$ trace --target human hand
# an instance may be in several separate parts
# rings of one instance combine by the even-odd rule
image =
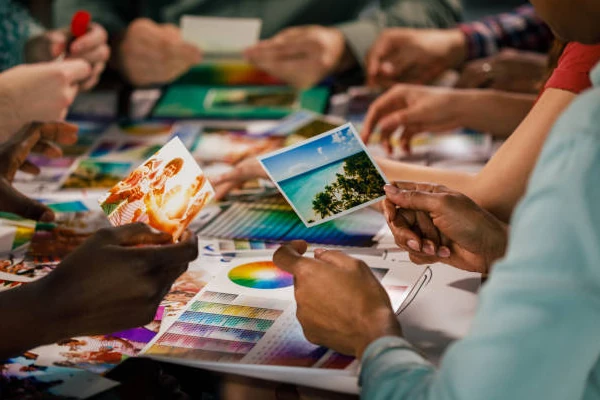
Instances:
[[[410,142],[413,136],[422,132],[443,132],[463,126],[465,118],[465,104],[470,98],[469,92],[446,88],[441,88],[416,85],[399,84],[394,86],[375,100],[367,112],[361,134],[362,139],[366,144],[378,125],[381,136],[381,142],[388,152],[392,154],[391,137],[400,126],[404,127],[400,141],[402,147],[406,152],[410,152]]]
[[[457,87],[462,88],[489,88],[504,91],[539,94],[540,85],[544,78],[547,70],[548,56],[536,53],[507,49],[491,57],[474,61],[466,65],[461,74]]]
[[[51,321],[45,342],[53,342],[62,338],[84,335],[105,334],[143,325],[153,320],[157,307],[176,279],[187,269],[188,264],[198,256],[197,237],[187,230],[178,243],[172,244],[172,235],[154,231],[146,225],[139,223],[100,230],[76,250],[67,256],[51,274],[36,282],[41,298],[48,299],[48,317]]]
[[[257,178],[269,179],[268,175],[256,157],[251,157],[240,162],[231,170],[221,175],[210,179],[212,184],[215,189],[215,200],[221,200],[233,189],[241,186],[246,182]]]
[[[66,144],[74,144],[77,139],[77,126],[64,123],[31,123],[22,128],[18,133],[14,135],[6,142],[0,145],[0,211],[14,213],[28,219],[50,221],[54,219],[54,213],[46,206],[29,198],[16,190],[12,186],[12,182],[17,171],[21,170],[28,173],[39,174],[39,168],[26,159],[31,151],[36,151],[50,157],[60,156],[63,151],[53,143]]]
[[[81,59],[86,61],[90,64],[92,71],[91,76],[81,83],[81,89],[85,90],[89,90],[97,84],[102,73],[110,56],[110,49],[107,43],[108,35],[105,29],[100,24],[92,23],[88,32],[75,40],[71,44],[69,49],[65,49],[70,39],[70,35],[69,28],[65,28],[46,32],[31,39],[27,42],[25,49],[25,57],[28,63],[34,63],[51,61],[56,59],[64,53],[68,51],[67,59]]]
[[[118,66],[128,80],[133,84],[139,86],[168,83],[176,79],[202,60],[202,51],[190,43],[183,41],[180,29],[173,24],[158,24],[147,18],[138,18],[129,24],[122,40],[117,47]]]
[[[386,88],[400,82],[425,84],[430,82],[447,69],[455,68],[462,64],[466,56],[466,42],[463,33],[457,29],[446,30],[436,29],[389,28],[383,31],[378,38],[367,56],[367,85]]]
[[[314,259],[301,256],[306,252],[307,244],[302,241],[295,241],[278,249],[273,260],[278,267],[294,275],[294,286],[297,305],[297,316],[306,337],[311,342],[360,358],[368,345],[380,337],[392,335],[402,336],[402,332],[387,294],[385,290],[365,263],[338,251],[316,250]]]
[[[386,184],[385,189],[387,197],[383,204],[384,214],[398,246],[409,252],[412,261],[419,264],[442,262],[464,270],[487,274],[495,261],[503,256],[507,246],[508,236],[508,227],[489,212],[481,208],[468,197],[443,186],[431,184],[406,182],[396,182],[392,185]]]
[[[265,40],[246,50],[245,57],[254,65],[272,75],[300,89],[312,87],[324,78],[335,72],[340,72],[351,67],[355,61],[346,46],[344,35],[337,29],[314,25],[288,28],[284,30],[270,39]]]
[[[32,121],[55,121],[64,119],[70,106],[78,92],[80,83],[89,80],[92,72],[89,63],[82,60],[66,60],[68,61],[41,63],[30,65],[21,65],[0,73],[0,141],[6,140],[10,134],[17,131],[24,125]]]

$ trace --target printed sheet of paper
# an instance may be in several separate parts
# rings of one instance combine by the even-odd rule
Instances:
[[[110,222],[116,226],[136,222],[144,222],[159,230],[172,234],[175,241],[200,211],[214,196],[214,191],[205,175],[179,138],[175,137],[160,150],[132,172],[129,176],[115,186],[104,196],[99,200],[100,206],[107,215]]]
[[[197,46],[206,54],[211,56],[222,55],[226,56],[231,55],[241,55],[245,49],[257,43],[259,39],[262,22],[260,19],[242,18],[233,18],[205,17],[185,15],[181,19],[181,27],[183,40]]]
[[[385,195],[383,187],[387,181],[382,172],[372,159],[362,141],[351,124],[347,124],[300,143],[258,158],[262,166],[306,226],[311,227],[338,218],[382,200]]]
[[[272,255],[260,251],[258,256],[251,254],[226,259],[218,258],[219,272],[193,300],[169,327],[154,339],[142,353],[147,356],[210,369],[229,366],[232,373],[245,373],[244,368],[251,365],[255,371],[262,371],[265,377],[273,379],[271,367],[285,367],[289,376],[299,379],[315,370],[320,370],[322,374],[334,376],[351,376],[349,387],[342,391],[353,391],[356,386],[355,358],[342,355],[308,342],[295,315],[296,305],[294,299],[293,276],[273,265]],[[388,263],[379,257],[359,256],[357,256],[376,268],[371,269],[387,291],[393,307],[398,311],[415,296],[426,270],[411,263]],[[203,262],[211,263],[208,256]]]

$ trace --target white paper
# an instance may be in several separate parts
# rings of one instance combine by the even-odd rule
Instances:
[[[192,44],[200,48],[205,54],[214,55],[233,55],[240,54],[247,48],[257,43],[259,39],[262,22],[260,19],[242,18],[233,18],[203,17],[186,15],[181,18],[181,27],[183,40]]]

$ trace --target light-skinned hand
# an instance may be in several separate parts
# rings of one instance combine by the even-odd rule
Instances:
[[[397,84],[391,88],[374,101],[368,110],[361,133],[362,138],[366,144],[378,126],[381,136],[381,142],[388,152],[392,153],[391,137],[400,127],[404,127],[400,140],[401,146],[404,151],[410,152],[410,142],[413,136],[422,132],[443,132],[464,126],[466,109],[465,104],[471,99],[467,92],[452,89],[403,84]]]
[[[386,198],[383,204],[384,214],[398,246],[408,252],[412,261],[419,264],[442,262],[464,270],[487,274],[495,261],[503,256],[507,246],[508,236],[508,227],[489,212],[481,208],[467,196],[439,185],[409,182],[396,182],[385,186]]]
[[[89,31],[85,34],[73,41],[68,50],[67,59],[80,59],[88,62],[92,68],[92,72],[89,78],[81,82],[81,90],[89,90],[97,84],[101,75],[105,68],[110,56],[110,48],[107,43],[108,35],[105,29],[100,25],[96,23],[91,23]],[[25,49],[25,56],[28,63],[34,63],[51,61],[57,58],[67,51],[66,47],[70,37],[69,28],[64,28],[46,32],[31,39],[27,42]]]
[[[18,170],[33,174],[39,174],[39,168],[26,159],[31,151],[38,152],[50,157],[56,157],[62,155],[62,150],[55,144],[74,144],[77,139],[77,126],[64,123],[31,123],[22,128],[18,133],[14,135],[6,142],[0,145],[0,210],[17,214],[25,218],[36,220],[49,221],[54,220],[54,213],[46,206],[29,198],[16,190],[12,186],[12,182]]]
[[[314,25],[288,28],[284,30],[270,39],[264,40],[246,50],[245,55],[249,62],[270,74],[300,89],[310,88],[326,77],[336,72],[340,72],[352,66],[355,61],[346,46],[344,35],[337,29]]]
[[[91,78],[92,70],[89,63],[78,59],[18,66],[0,73],[0,142],[7,140],[11,134],[17,131],[24,125],[32,121],[55,121],[65,119],[68,110],[79,90],[80,83]]]
[[[202,59],[202,50],[183,40],[180,29],[176,26],[171,24],[158,24],[150,19],[139,18],[130,23],[121,41],[114,50],[117,54],[117,66],[131,83],[138,86],[169,83],[185,73],[193,66],[199,63]]]
[[[303,257],[307,247],[306,241],[295,241],[281,247],[274,255],[274,263],[280,268],[294,275],[294,285],[298,319],[308,340],[316,344],[325,346],[339,352],[360,358],[368,345],[380,337],[393,335],[401,336],[402,332],[386,292],[369,268],[363,261],[355,259],[339,251],[316,250],[314,258]]]
[[[425,84],[430,82],[447,69],[459,67],[463,62],[466,56],[466,43],[465,38],[461,31],[457,29],[445,30],[401,28],[390,28],[383,31],[378,38],[367,56],[367,83],[371,86],[386,88],[400,82]]]
[[[256,157],[251,157],[240,162],[231,170],[216,177],[210,179],[211,183],[215,189],[215,200],[222,200],[230,191],[241,186],[246,182],[257,178],[268,179],[270,178]]]

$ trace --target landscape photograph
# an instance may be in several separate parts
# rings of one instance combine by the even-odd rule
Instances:
[[[263,157],[260,160],[265,169],[302,220],[308,226],[313,226],[369,205],[379,200],[385,195],[383,188],[386,181],[366,150],[352,126],[348,124],[327,132],[312,139]]]

